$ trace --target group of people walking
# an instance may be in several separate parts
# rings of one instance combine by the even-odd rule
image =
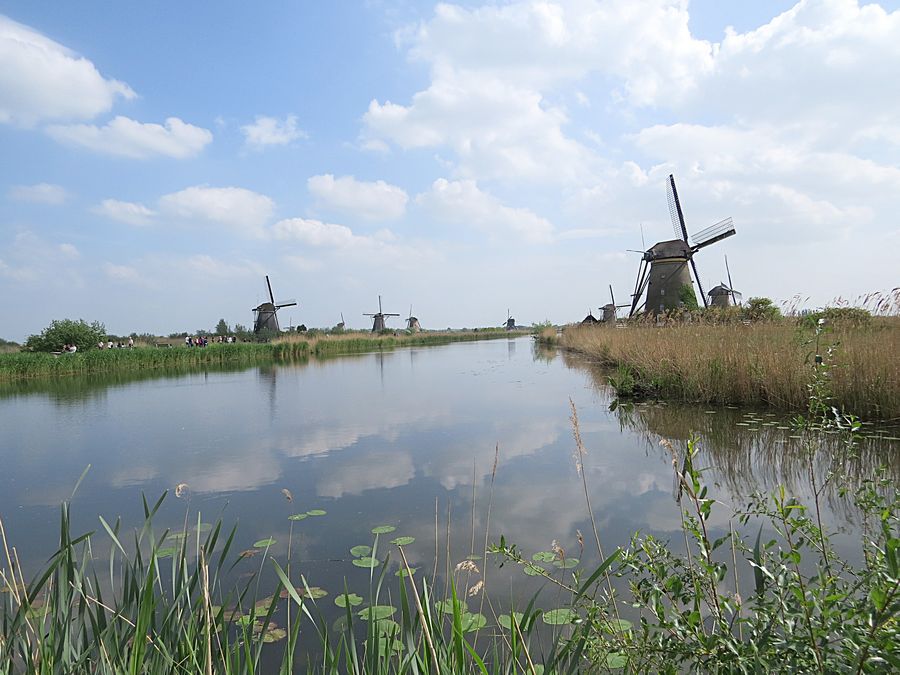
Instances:
[[[102,341],[102,340],[98,342],[98,349],[102,350],[107,349],[113,349],[117,348],[119,349],[126,348],[130,349],[134,347],[134,339],[130,336],[126,344],[120,341],[115,343],[111,340],[106,342]]]

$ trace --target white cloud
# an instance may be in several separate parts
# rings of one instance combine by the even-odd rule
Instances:
[[[294,218],[279,221],[273,227],[273,234],[276,239],[296,241],[314,247],[332,247],[341,248],[353,245],[357,241],[364,238],[355,236],[350,228],[342,225],[325,223],[314,219]]]
[[[105,199],[98,205],[93,208],[92,212],[116,221],[138,226],[150,224],[158,213],[142,204],[112,199]]]
[[[196,156],[212,141],[213,136],[209,130],[186,123],[175,117],[166,118],[165,125],[138,122],[127,117],[118,116],[102,127],[87,124],[69,125],[52,125],[47,128],[47,133],[56,140],[68,144],[83,147],[98,153],[141,159],[158,156],[184,159]]]
[[[10,188],[8,194],[10,198],[20,201],[58,205],[64,203],[69,197],[68,192],[61,186],[53,184],[43,183],[32,185],[24,185],[14,186]]]
[[[141,282],[141,276],[137,269],[131,266],[123,265],[119,265],[107,262],[103,267],[104,273],[111,279],[118,282],[137,283]]]
[[[102,77],[92,62],[30,28],[0,14],[0,121],[29,127],[44,120],[77,119],[89,119],[110,110],[117,98],[133,99],[136,95],[127,84]]]
[[[65,258],[70,259],[75,259],[79,258],[81,254],[77,248],[73,245],[69,243],[63,243],[58,246],[59,253]]]
[[[165,195],[159,199],[159,210],[166,215],[187,221],[202,222],[226,226],[242,233],[257,236],[262,234],[261,228],[271,217],[275,209],[275,204],[269,197],[243,188],[235,187],[218,188],[203,186],[194,186],[177,192]]]
[[[308,190],[316,199],[319,205],[368,220],[383,220],[400,218],[404,213],[408,199],[407,193],[399,187],[380,180],[373,182],[358,181],[354,176],[343,176],[336,179],[332,174],[311,176],[307,181]]]
[[[256,149],[261,149],[272,146],[286,145],[295,140],[309,137],[302,129],[298,128],[296,115],[288,115],[283,122],[274,117],[262,116],[257,116],[254,123],[242,126],[241,130],[245,137],[246,146]]]
[[[433,183],[430,191],[417,196],[416,202],[435,217],[449,223],[464,225],[470,224],[488,232],[495,237],[505,238],[512,234],[531,243],[539,243],[552,241],[555,227],[547,220],[526,209],[506,206],[493,196],[479,189],[476,183],[470,180],[451,181],[441,178]]]

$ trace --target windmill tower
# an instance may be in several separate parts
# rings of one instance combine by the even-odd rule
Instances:
[[[398,313],[383,313],[382,306],[381,295],[378,296],[379,305],[379,309],[378,313],[365,313],[364,316],[373,317],[373,325],[372,332],[377,332],[385,330],[385,317],[400,316]]]
[[[617,308],[630,307],[630,304],[622,305],[617,305],[615,301],[612,285],[609,286],[611,302],[605,305],[600,308],[603,312],[601,321],[606,324],[613,325],[616,323],[617,317]]]
[[[709,305],[716,307],[722,307],[737,306],[741,304],[742,298],[741,293],[735,290],[733,286],[726,254],[725,262],[728,279],[728,284],[721,283],[710,290],[709,295]]]
[[[516,324],[515,320],[511,315],[508,308],[506,323],[505,321],[505,327],[507,331],[511,331],[516,329]]]
[[[629,316],[635,315],[643,307],[646,312],[653,315],[682,307],[686,302],[696,298],[693,288],[691,269],[705,308],[708,304],[696,267],[694,256],[698,251],[735,234],[732,218],[727,218],[701,231],[689,238],[673,175],[669,174],[667,182],[668,201],[670,213],[677,238],[657,243],[644,252],[639,269]],[[639,302],[646,292],[646,296],[643,305]]]
[[[335,326],[335,330],[339,331],[343,331],[345,327],[344,317],[343,316],[342,312],[340,313],[341,319],[341,321]]]
[[[280,332],[280,328],[277,316],[277,311],[284,307],[295,306],[299,303],[293,300],[275,302],[270,281],[268,275],[266,275],[266,282],[270,300],[271,301],[262,303],[252,310],[254,314],[254,333],[258,334],[262,331],[270,330],[276,333]]]
[[[414,332],[421,332],[421,327],[419,321],[412,313],[412,306],[411,304],[408,318],[406,319],[407,325],[407,330]]]

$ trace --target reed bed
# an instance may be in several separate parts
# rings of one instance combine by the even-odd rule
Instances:
[[[808,404],[809,390],[816,354],[828,354],[831,402],[840,409],[849,410],[869,420],[897,420],[900,414],[900,321],[884,318],[867,326],[826,328],[818,337],[815,330],[802,328],[789,321],[751,324],[674,324],[662,326],[637,322],[615,330],[607,327],[570,326],[559,339],[559,345],[617,370],[610,375],[611,383],[622,393],[642,394],[677,401],[756,406],[763,405],[790,411],[804,410]]]
[[[242,366],[265,362],[303,360],[311,356],[322,357],[389,349],[405,346],[426,346],[507,337],[507,332],[488,331],[434,332],[411,334],[368,334],[354,333],[342,335],[302,336],[287,336],[269,343],[211,344],[204,348],[179,346],[163,349],[145,348],[101,350],[91,349],[86,351],[56,356],[52,354],[23,352],[0,354],[0,382],[34,378],[119,372],[158,371],[205,366]]]

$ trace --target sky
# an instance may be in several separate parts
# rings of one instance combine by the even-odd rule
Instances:
[[[220,320],[252,326],[252,308],[266,298],[265,275],[270,275],[276,297],[300,303],[280,311],[281,324],[368,326],[380,294],[398,329],[411,308],[424,328],[501,326],[509,310],[520,324],[576,321],[607,302],[612,284],[618,303],[630,302],[642,248],[673,237],[664,182],[674,173],[688,228],[693,233],[730,215],[738,234],[696,254],[704,289],[726,280],[725,254],[735,287],[745,295],[818,306],[900,286],[895,253],[900,247],[900,2],[843,0],[760,1],[582,0],[442,3],[381,0],[358,2],[75,3],[0,0],[0,337],[19,341],[60,318],[99,320],[114,334],[210,330]]]

